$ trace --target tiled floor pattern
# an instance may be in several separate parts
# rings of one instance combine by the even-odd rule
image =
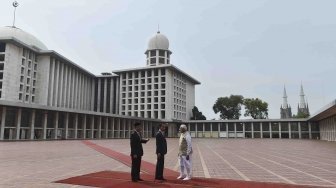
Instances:
[[[221,178],[243,180],[274,182],[326,186],[327,187],[336,187],[336,142],[330,142],[311,140],[260,139],[193,139],[193,175],[199,177],[205,177],[209,175],[213,178]],[[88,147],[79,141],[38,141],[36,142],[0,142],[0,187],[80,187],[53,183],[54,181],[80,175],[107,170],[130,172],[130,168],[104,155],[99,153]],[[116,139],[112,140],[97,140],[91,141],[97,144],[123,153],[128,155],[130,150],[128,139]],[[168,139],[168,152],[165,163],[166,167],[176,171],[178,166],[177,161],[177,151],[178,139]],[[151,139],[147,144],[144,144],[144,153],[143,160],[150,162],[155,163],[156,159],[155,154],[155,140]]]

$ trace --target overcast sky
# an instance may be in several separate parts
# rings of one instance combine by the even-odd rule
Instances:
[[[156,33],[159,23],[161,33],[167,36],[170,42],[170,49],[173,53],[171,57],[171,63],[183,70],[201,82],[196,88],[196,106],[205,114],[208,119],[219,118],[219,114],[214,114],[212,107],[217,98],[237,94],[242,95],[247,98],[259,98],[269,103],[269,118],[280,118],[279,108],[282,102],[283,89],[284,83],[287,89],[288,101],[292,108],[292,112],[296,115],[299,98],[300,85],[302,81],[309,106],[312,114],[336,98],[336,10],[336,0],[229,0],[172,0],[166,1],[140,0],[70,0],[20,0],[17,10],[16,26],[32,34],[41,40],[50,50],[54,50],[86,69],[95,74],[108,71],[145,66],[145,52],[149,38]],[[12,25],[13,16],[12,0],[0,0],[0,26]]]

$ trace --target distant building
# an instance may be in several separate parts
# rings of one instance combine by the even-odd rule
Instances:
[[[288,104],[286,90],[285,86],[284,85],[283,99],[283,103],[280,108],[280,119],[285,119],[292,118],[292,114],[290,105]]]
[[[300,94],[300,101],[298,105],[296,118],[297,117],[309,117],[310,115],[309,110],[308,103],[305,99],[305,97],[302,84],[301,83]],[[286,89],[284,86],[283,99],[283,103],[280,108],[280,119],[292,118],[293,117],[291,109],[291,107],[288,103],[287,98]]]
[[[302,115],[308,117],[310,116],[309,110],[308,103],[305,99],[305,97],[302,84],[301,83],[300,97],[300,101],[298,105],[298,111],[297,115]]]

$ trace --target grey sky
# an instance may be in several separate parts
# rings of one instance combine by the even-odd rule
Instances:
[[[300,81],[302,81],[311,112],[314,113],[319,109],[336,98],[335,76],[336,66],[336,1],[298,0],[233,0],[229,1],[219,0],[207,0],[131,1],[121,0],[117,1],[107,0],[59,0],[55,1],[37,0],[20,0],[17,12],[16,26],[34,35],[46,44],[49,49],[54,50],[86,69],[96,74],[108,71],[145,66],[145,52],[148,40],[157,30],[159,23],[161,32],[167,36],[170,42],[170,49],[173,53],[172,58],[172,63],[203,83],[196,87],[196,104],[208,119],[217,118],[212,109],[213,104],[218,97],[233,94],[239,94],[245,97],[260,98],[269,103],[269,118],[280,118],[279,108],[282,102],[283,85],[286,84],[288,100],[295,114],[299,98]],[[10,0],[0,0],[0,26],[12,25],[13,9]]]

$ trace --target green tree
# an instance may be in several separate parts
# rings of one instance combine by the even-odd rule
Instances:
[[[206,118],[202,113],[202,111],[201,113],[195,105],[194,108],[192,110],[193,117],[191,117],[191,120],[206,120]]]
[[[268,118],[268,103],[261,100],[257,98],[256,99],[252,98],[246,98],[248,99],[244,99],[245,112],[244,116],[250,116],[254,119],[264,119]]]
[[[241,112],[241,106],[243,103],[243,96],[239,95],[230,95],[230,97],[219,97],[216,101],[213,107],[213,109],[216,114],[219,112],[220,112],[220,118],[223,119],[239,119],[240,115],[241,115],[240,110]]]
[[[308,113],[309,114],[302,112],[298,112],[297,115],[293,115],[293,118],[299,118],[297,119],[302,118],[307,118],[311,115]]]

